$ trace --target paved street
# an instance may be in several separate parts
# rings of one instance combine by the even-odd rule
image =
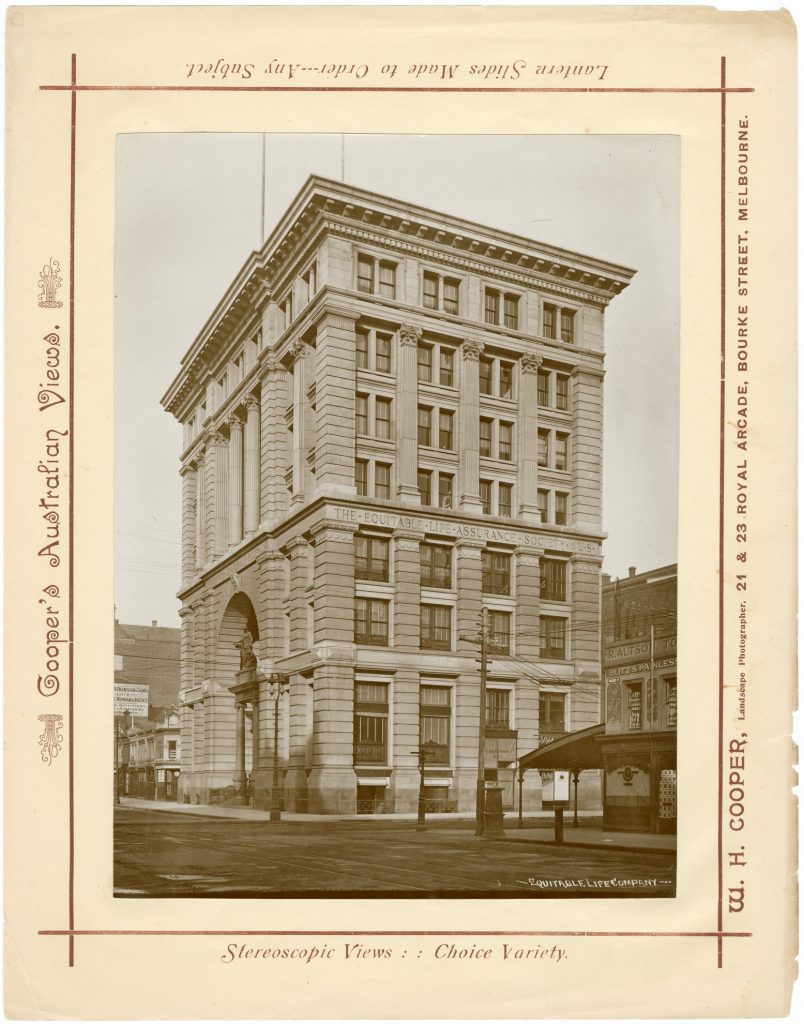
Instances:
[[[115,812],[115,894],[130,897],[270,897],[312,896],[493,897],[517,895],[539,897],[666,897],[674,895],[675,852],[647,849],[633,850],[551,846],[519,840],[513,828],[504,840],[476,839],[471,821],[433,822],[426,832],[417,832],[412,821],[269,822],[206,817],[120,806]]]

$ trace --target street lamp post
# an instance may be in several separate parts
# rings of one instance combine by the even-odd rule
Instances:
[[[277,673],[273,673],[268,679],[270,691],[270,695],[274,701],[274,729],[273,762],[271,800],[269,819],[271,823],[281,821],[282,813],[282,806],[279,782],[279,753],[278,749],[279,737],[279,706],[280,698],[289,689],[289,676]]]
[[[482,611],[480,635],[480,695],[478,749],[478,768],[476,806],[476,825],[475,832],[476,836],[483,836],[485,829],[484,817],[485,811],[485,744],[486,698],[487,654],[487,608]]]
[[[418,754],[418,765],[420,778],[419,783],[417,810],[417,820],[416,831],[422,831],[426,830],[426,799],[425,776],[425,750],[424,745],[420,745],[417,750],[410,752]]]

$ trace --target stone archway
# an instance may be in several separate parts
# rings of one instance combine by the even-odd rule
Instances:
[[[249,770],[253,774],[258,762],[258,695],[255,669],[243,671],[241,664],[242,641],[245,631],[250,634],[252,644],[257,644],[260,638],[255,609],[249,597],[239,590],[229,599],[217,629],[215,653],[215,677],[220,687],[229,690],[231,697],[228,738],[234,757],[233,785],[235,802],[244,805],[248,803],[248,784]],[[246,739],[247,725],[251,720],[251,743],[247,745]]]

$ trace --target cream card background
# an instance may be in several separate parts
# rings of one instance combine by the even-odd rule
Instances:
[[[722,15],[701,9],[415,9],[17,8],[8,13],[7,358],[6,745],[7,1013],[21,1017],[454,1017],[770,1015],[785,1012],[795,950],[791,719],[794,688],[794,614],[793,27],[785,14]],[[111,757],[114,175],[116,134],[123,131],[291,131],[305,132],[472,133],[670,133],[682,138],[682,394],[679,565],[679,894],[675,900],[404,901],[116,901],[111,897]],[[39,88],[70,83],[71,54],[76,54],[79,85],[186,85],[185,64],[220,48],[263,56],[333,50],[338,61],[368,65],[517,60],[606,64],[605,92],[440,93],[326,92],[190,92],[122,89],[76,92],[75,180],[74,665],[51,698],[36,692],[43,628],[37,600],[50,578],[42,558],[37,506],[43,426],[36,399],[42,371],[41,338],[54,326],[53,311],[36,307],[37,274],[51,254],[70,251],[71,92]],[[748,527],[749,695],[746,723],[736,721],[735,677],[737,634],[735,475],[735,398],[736,132],[741,115],[750,121],[750,492]],[[726,95],[724,585],[723,600],[723,740],[747,733],[745,867],[729,868],[728,803],[723,828],[723,882],[718,881],[721,322],[721,57],[729,86],[754,90]],[[382,932],[372,941],[395,950],[391,960],[222,964],[229,935],[246,929],[265,933],[255,944],[343,943],[343,932]],[[557,936],[568,952],[562,964],[435,961],[436,932],[531,933],[533,943]],[[64,713],[66,747],[50,766],[40,760],[38,714]],[[728,886],[745,886],[744,910],[728,913]],[[60,326],[68,344],[67,259]],[[499,946],[505,935],[488,934],[464,939]],[[74,796],[72,862],[70,855],[70,769]],[[572,84],[541,79],[520,83],[530,88]],[[741,935],[717,939],[719,893],[724,931]],[[385,85],[374,69],[360,85]]]

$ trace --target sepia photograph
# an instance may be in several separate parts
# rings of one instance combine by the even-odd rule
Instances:
[[[676,136],[436,136],[153,133],[117,136],[115,324],[116,443],[114,749],[114,895],[121,897],[671,897],[675,895],[677,678],[676,642],[679,373],[679,144]]]

